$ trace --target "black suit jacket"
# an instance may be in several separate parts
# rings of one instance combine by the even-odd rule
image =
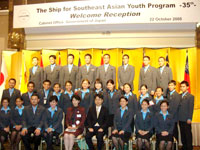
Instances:
[[[46,108],[45,113],[44,120],[45,118],[44,122],[44,125],[45,129],[46,129],[50,127],[51,124],[52,126],[52,128],[58,133],[62,133],[63,128],[62,126],[63,112],[61,108],[57,107],[57,112],[56,110],[54,114],[52,119],[51,114],[51,112],[47,109]]]
[[[43,129],[42,128],[44,124],[44,118],[45,108],[43,106],[39,105],[38,104],[37,109],[34,115],[32,105],[28,105],[30,106],[26,106],[24,109],[24,111],[22,117],[22,122],[23,128],[28,128],[32,127],[39,128]]]
[[[193,115],[194,103],[194,96],[192,94],[188,93],[183,97],[181,96],[180,106],[178,112],[178,120],[181,121],[186,122],[188,120],[192,120]]]
[[[108,118],[109,114],[107,108],[103,106],[101,108],[99,115],[99,116],[97,119],[96,106],[91,106],[93,107],[90,107],[86,120],[87,129],[90,128],[94,128],[95,124],[98,123],[101,129],[102,128],[104,131],[107,130],[108,126]]]
[[[49,108],[50,106],[49,101],[50,97],[54,94],[53,93],[49,88],[49,94],[48,94],[46,103],[45,105],[44,100],[45,94],[44,89],[40,89],[37,93],[38,93],[40,101],[39,104],[46,108]]]
[[[9,98],[10,100],[9,106],[12,108],[15,108],[16,104],[15,106],[15,102],[16,98],[21,96],[20,91],[19,90],[14,88],[14,91],[10,97],[9,89],[5,89],[3,92],[2,99],[5,98]]]
[[[12,126],[21,125],[22,125],[22,118],[24,110],[23,108],[22,113],[21,117],[17,109],[15,108],[16,109],[12,109],[11,112],[11,122]]]
[[[24,102],[23,105],[26,106],[30,105],[30,101],[29,96],[27,91],[26,93],[22,94],[22,98]]]

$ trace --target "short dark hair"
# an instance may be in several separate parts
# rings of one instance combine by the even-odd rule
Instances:
[[[146,58],[149,60],[150,60],[150,57],[148,56],[144,56],[143,59]]]
[[[36,96],[39,100],[39,95],[37,93],[33,93],[31,97]]]
[[[74,98],[75,99],[79,101],[81,101],[81,99],[79,95],[75,94],[74,94],[71,99],[71,102]]]
[[[184,81],[186,80],[183,81],[179,84],[185,84],[188,88],[189,86],[189,85],[188,81]]]
[[[147,90],[148,88],[146,84],[142,84],[140,87],[140,89],[143,87],[145,87]]]
[[[55,60],[56,59],[56,55],[50,55],[49,58],[49,60],[52,56]]]
[[[165,57],[161,56],[161,58],[160,56],[158,60],[161,59],[163,59],[165,61],[166,60]]]
[[[149,100],[147,99],[145,99],[141,101],[143,102],[141,103],[146,102],[149,106]]]
[[[132,90],[131,85],[128,83],[126,83],[122,86],[125,87],[123,86],[128,85],[130,88],[132,92]]]
[[[29,84],[30,84],[34,85],[32,86],[35,87],[35,83],[31,81],[29,81],[27,85],[28,88]]]
[[[125,99],[128,103],[128,99],[124,96],[121,96],[119,100],[120,103],[121,99]]]
[[[59,85],[60,88],[61,86],[61,84],[59,83],[54,83],[53,88],[55,85]]]
[[[19,100],[24,101],[21,96],[17,96],[19,97],[16,97],[15,101],[16,103],[17,99],[21,99]]]
[[[87,81],[90,86],[90,81],[87,79],[83,79],[81,83],[81,87],[82,89],[82,85],[84,81]],[[88,89],[90,87],[89,85]]]
[[[89,56],[90,58],[91,59],[92,59],[92,55],[87,53],[87,55],[86,53],[84,57]]]
[[[176,85],[176,81],[174,80],[170,80],[172,81],[169,81],[168,85],[171,84],[172,84]]]
[[[169,106],[169,102],[167,100],[163,100],[162,102],[161,100],[160,106],[164,103],[168,104],[166,105]]]
[[[49,100],[49,102],[51,102],[55,100],[57,103],[58,101],[58,100],[57,96],[51,96]]]
[[[106,86],[109,82],[110,83],[114,85],[114,80],[110,79],[106,82]]]
[[[107,55],[110,59],[110,54],[104,54],[103,57]]]
[[[49,80],[45,80],[44,79],[43,84],[46,82],[48,82],[51,86],[51,81]]]
[[[32,60],[35,59],[39,60],[38,57],[33,57]]]
[[[102,98],[104,98],[102,94],[95,94],[94,98],[96,99],[96,97],[98,97],[103,100],[105,100]]]
[[[157,87],[156,90],[157,92],[157,89],[161,89],[162,93],[163,92],[163,88],[161,87]]]
[[[68,54],[68,57],[71,56],[73,57],[74,60],[74,55],[72,54]]]
[[[72,85],[72,82],[71,81],[67,81],[66,80],[65,85],[68,83]]]
[[[94,85],[94,89],[96,89],[95,86],[95,84],[101,84],[101,88],[103,88],[103,84],[101,80],[99,78],[95,80]]]
[[[1,106],[5,100],[9,101],[7,102],[10,103],[10,98],[6,97],[2,98],[1,102]]]
[[[122,58],[127,57],[128,57],[129,60],[129,55],[128,54],[124,54],[122,57]]]
[[[15,78],[11,78],[10,77],[9,82],[12,80],[15,82],[16,85],[16,79]]]

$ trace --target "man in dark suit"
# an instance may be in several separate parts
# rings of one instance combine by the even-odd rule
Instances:
[[[4,90],[3,89],[2,99],[7,98],[11,99],[10,100],[10,103],[9,104],[11,108],[14,108],[15,106],[15,102],[16,98],[21,96],[21,94],[19,90],[15,88],[16,83],[16,79],[12,78],[10,78],[8,84],[9,84],[9,88]]]
[[[94,150],[94,147],[92,142],[92,138],[95,134],[96,135],[97,141],[97,146],[98,150],[102,150],[103,144],[104,144],[103,140],[103,136],[106,134],[108,126],[108,110],[102,105],[103,103],[103,95],[99,94],[96,94],[95,97],[95,105],[97,106],[92,106],[89,110],[89,112],[86,119],[86,127],[87,131],[86,136],[86,141],[88,145],[89,149],[90,150]]]
[[[21,133],[23,142],[25,147],[25,150],[31,150],[30,144],[32,140],[34,143],[34,150],[38,150],[38,146],[40,145],[41,137],[41,131],[43,126],[44,118],[43,118],[45,111],[44,107],[40,105],[38,105],[39,101],[39,98],[37,94],[33,94],[31,97],[31,105],[25,107],[22,117],[22,124],[23,128]]]
[[[140,86],[144,84],[147,85],[148,90],[149,94],[154,95],[155,90],[157,86],[156,83],[156,77],[157,73],[156,72],[156,68],[155,68],[151,66],[150,65],[150,57],[148,56],[144,56],[143,60],[144,68],[143,66],[140,70],[139,81],[139,88],[140,90]]]
[[[81,88],[81,83],[83,80],[84,79],[88,79],[90,82],[90,89],[93,89],[94,87],[94,83],[96,79],[96,66],[92,65],[91,62],[92,57],[91,54],[87,54],[86,53],[85,58],[86,65],[81,66],[79,69],[78,77],[79,83],[79,88]]]
[[[31,97],[34,92],[35,85],[34,82],[30,81],[27,85],[28,92],[27,90],[27,92],[22,94],[22,98],[24,103],[24,106],[26,106],[30,105],[30,101]]]
[[[51,81],[47,80],[46,80],[44,81],[43,82],[43,89],[41,89],[37,92],[40,100],[39,103],[41,105],[46,108],[48,108],[50,106],[49,103],[49,99],[53,94],[53,93],[50,88],[51,86]]]
[[[56,65],[56,57],[55,55],[51,55],[49,56],[50,64],[50,65],[44,68],[44,80],[50,80],[51,82],[51,86],[52,88],[55,83],[59,83],[60,75],[60,71],[61,67],[58,65]]]
[[[169,93],[167,95],[167,100],[169,103],[169,113],[173,115],[174,120],[175,124],[174,128],[173,135],[176,139],[178,142],[178,128],[177,124],[178,120],[178,111],[180,103],[181,96],[176,92],[176,81],[172,80],[171,80],[168,85],[169,91]]]
[[[34,82],[35,86],[35,89],[38,90],[42,88],[42,83],[44,79],[44,74],[43,67],[42,69],[39,65],[38,67],[38,59],[37,57],[33,57],[32,60],[33,68],[32,66],[29,70],[29,75],[30,73],[29,78],[29,82],[32,81],[30,82]]]
[[[191,150],[193,149],[192,142],[192,137],[191,126],[193,114],[194,104],[194,96],[188,92],[189,87],[189,83],[186,81],[182,81],[180,87],[181,92],[182,90],[180,105],[178,113],[178,117],[180,128],[181,136],[181,140],[183,145],[182,149],[185,150]]]
[[[108,54],[104,54],[103,58],[104,64],[105,65],[103,65],[99,67],[98,66],[97,73],[97,77],[95,78],[99,78],[103,83],[103,88],[106,89],[106,84],[108,80],[112,79],[114,82],[116,86],[116,68],[113,66],[109,64],[110,60],[110,55]]]
[[[78,67],[73,64],[74,59],[74,55],[73,54],[69,54],[68,57],[68,65],[62,67],[61,72],[60,80],[61,86],[64,90],[65,88],[65,82],[67,81],[71,81],[73,86],[72,88],[73,92],[78,86],[79,81],[78,80]]]
[[[164,98],[167,94],[168,83],[173,79],[172,71],[171,68],[165,65],[165,58],[163,57],[159,57],[159,61],[158,59],[159,65],[161,67],[157,68],[157,86],[161,87],[163,88],[163,92]]]
[[[132,66],[128,64],[129,60],[129,56],[126,54],[124,55],[123,56],[123,65],[118,68],[118,83],[119,89],[123,90],[123,86],[125,83],[129,83],[131,85],[131,89],[134,90],[134,86],[133,84],[135,73],[135,67]]]

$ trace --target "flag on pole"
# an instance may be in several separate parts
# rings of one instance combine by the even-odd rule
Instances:
[[[44,67],[43,64],[42,51],[40,55],[41,56],[40,65],[40,67],[44,68],[42,67]]]
[[[123,60],[123,49],[122,52],[122,67],[124,65]]]
[[[104,65],[103,56],[103,51],[102,49],[101,60],[101,65]]]
[[[59,65],[61,65],[61,56],[59,51]]]
[[[185,72],[184,76],[184,80],[188,82],[190,86],[190,81],[189,70],[189,66],[188,55],[188,51],[187,49],[186,59]],[[190,87],[189,87],[188,91],[190,94],[191,90]]]
[[[22,53],[22,66],[20,78],[20,91],[23,93],[25,93],[27,88],[27,85],[26,87],[28,80],[27,72],[26,65],[25,56],[23,52]]]
[[[0,78],[0,101],[3,93],[4,88],[5,90],[6,80],[8,76],[6,64],[4,58],[3,54],[2,57],[1,69]]]
[[[143,60],[144,60],[145,52],[143,48]],[[142,67],[144,67],[144,62],[142,63]]]
[[[169,61],[168,54],[167,52],[166,59],[166,66],[169,67]]]
[[[80,57],[80,53],[79,51],[79,56],[78,67],[81,67],[81,61]]]

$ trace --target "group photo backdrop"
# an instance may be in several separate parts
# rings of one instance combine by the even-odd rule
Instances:
[[[110,64],[116,67],[116,78],[117,76],[118,67],[122,65],[122,55],[127,54],[129,55],[129,64],[134,66],[135,68],[134,89],[133,93],[138,94],[138,86],[140,69],[143,63],[143,56],[150,56],[151,60],[150,64],[154,67],[158,68],[158,58],[162,56],[166,58],[168,56],[169,61],[169,65],[172,69],[173,75],[173,79],[177,81],[177,91],[180,92],[180,82],[184,80],[185,67],[187,54],[188,56],[189,68],[190,82],[190,86],[191,92],[195,97],[195,104],[194,109],[193,122],[200,122],[200,118],[198,117],[200,114],[200,77],[200,49],[195,47],[190,48],[185,48],[181,49],[173,48],[166,48],[156,49],[148,48],[126,49],[121,48],[107,49],[75,49],[53,50],[42,49],[40,50],[25,50],[13,52],[9,51],[3,51],[2,55],[4,58],[6,64],[7,72],[8,76],[6,84],[6,88],[8,88],[8,78],[16,78],[17,82],[16,88],[20,89],[22,93],[27,92],[27,86],[29,75],[29,70],[32,66],[32,57],[39,57],[39,65],[45,67],[50,64],[49,61],[49,55],[57,55],[56,63],[62,66],[67,65],[67,54],[74,54],[75,58],[74,61],[74,65],[81,66],[85,64],[84,55],[88,53],[92,55],[92,64],[98,67],[101,63],[102,56],[105,54],[110,54]],[[116,88],[118,85],[116,82]]]

